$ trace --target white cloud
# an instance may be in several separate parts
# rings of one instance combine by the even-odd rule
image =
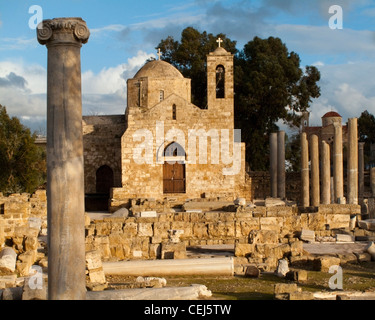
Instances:
[[[123,113],[126,105],[126,80],[133,77],[134,75],[145,62],[149,58],[155,55],[140,50],[137,55],[128,59],[127,63],[122,64],[114,67],[102,69],[98,74],[94,74],[91,70],[82,73],[83,114],[110,114]]]
[[[22,61],[2,61],[0,65],[0,104],[6,106],[8,114],[18,117],[28,126],[33,130],[40,130],[45,124],[46,120],[46,110],[47,72],[41,65],[27,65]],[[82,105],[84,114],[119,114],[124,113],[126,105],[126,80],[133,77],[140,67],[145,63],[147,59],[155,55],[140,50],[137,55],[128,59],[126,63],[117,66],[106,68],[96,74],[91,71],[85,71],[82,75]],[[12,79],[15,85],[12,85]]]
[[[314,101],[311,108],[311,125],[320,125],[321,121],[320,118],[327,112],[332,110],[338,112],[343,118],[343,122],[346,122],[349,117],[359,117],[362,112],[366,110],[372,114],[375,114],[375,93],[373,89],[373,75],[375,72],[375,63],[365,62],[356,63],[337,65],[328,65],[320,67],[321,75],[321,80],[320,84],[322,96]]]

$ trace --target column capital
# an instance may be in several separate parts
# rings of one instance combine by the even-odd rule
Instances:
[[[37,37],[40,44],[49,46],[52,45],[76,45],[80,46],[88,41],[90,33],[85,21],[80,18],[55,18],[53,19],[44,20],[37,26]]]

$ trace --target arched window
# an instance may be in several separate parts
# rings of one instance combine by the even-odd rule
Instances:
[[[218,65],[216,69],[216,98],[218,99],[225,98],[225,70],[224,66],[220,65]]]
[[[185,157],[185,150],[183,149],[181,145],[176,142],[171,142],[164,150],[164,157]]]

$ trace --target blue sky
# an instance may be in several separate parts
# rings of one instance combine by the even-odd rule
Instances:
[[[316,65],[323,75],[320,83],[322,96],[311,105],[311,124],[319,126],[321,116],[331,110],[338,111],[346,122],[348,117],[358,117],[366,109],[371,113],[375,114],[375,16],[375,0],[216,0],[131,1],[109,0],[67,0],[63,1],[43,0],[0,0],[0,104],[5,105],[10,115],[20,117],[24,123],[34,130],[44,131],[46,118],[46,80],[47,48],[37,43],[35,30],[29,27],[29,21],[35,13],[28,13],[31,5],[39,5],[43,12],[43,19],[62,17],[83,17],[92,33],[88,42],[81,49],[82,71],[83,114],[122,114],[126,106],[126,79],[131,78],[144,63],[146,59],[156,54],[155,48],[160,41],[170,35],[180,40],[181,31],[189,26],[215,34],[223,33],[238,43],[237,48],[242,49],[243,45],[257,36],[264,38],[271,36],[280,37],[290,50],[298,53],[301,58],[301,66]],[[333,14],[328,11],[332,5],[339,5],[343,12],[343,29],[332,30],[329,26],[329,21]]]

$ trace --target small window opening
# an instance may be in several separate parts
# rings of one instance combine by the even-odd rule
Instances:
[[[164,90],[160,90],[159,95],[159,100],[160,102],[164,100]]]
[[[175,120],[176,120],[177,116],[177,114],[176,105],[174,104],[172,108],[172,119]]]
[[[224,66],[220,65],[216,67],[216,99],[225,98],[225,70]]]

